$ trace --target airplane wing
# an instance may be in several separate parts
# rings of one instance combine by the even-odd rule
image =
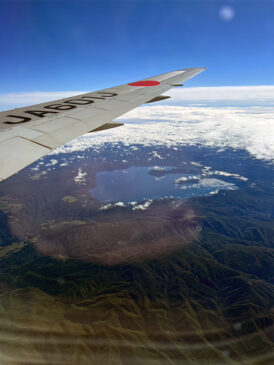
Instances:
[[[160,95],[173,87],[181,86],[183,82],[203,72],[207,68],[187,68],[115,87],[72,97],[26,107],[0,112],[0,181],[9,177],[61,145],[66,143],[81,135],[122,125],[121,123],[113,122],[114,119],[136,107],[145,103],[162,100],[168,97]]]

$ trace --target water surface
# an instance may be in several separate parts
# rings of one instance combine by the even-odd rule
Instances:
[[[120,202],[127,203],[133,201],[141,202],[147,199],[158,199],[166,197],[173,197],[179,199],[184,199],[193,196],[199,196],[216,193],[221,189],[236,189],[235,185],[219,179],[213,178],[208,178],[197,176],[193,177],[193,174],[176,173],[172,173],[167,170],[164,175],[158,176],[154,176],[149,173],[152,169],[148,167],[133,167],[110,171],[102,171],[98,173],[96,177],[97,181],[96,187],[91,190],[91,195],[101,202]],[[186,178],[180,183],[175,183],[181,178]]]

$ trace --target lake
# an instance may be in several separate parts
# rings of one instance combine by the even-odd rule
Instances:
[[[136,166],[125,169],[121,169],[110,171],[101,171],[96,175],[97,183],[95,188],[91,190],[91,195],[101,202],[119,202],[128,203],[133,201],[140,202],[149,199],[158,199],[168,197],[172,197],[178,199],[185,199],[194,196],[200,196],[218,193],[219,190],[233,189],[237,188],[235,184],[219,179],[200,176],[193,176],[193,174],[175,173],[169,172],[170,168],[166,168],[161,172],[161,176],[152,175],[153,167],[134,167]]]

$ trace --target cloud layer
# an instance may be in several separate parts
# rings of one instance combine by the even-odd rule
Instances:
[[[185,88],[173,89],[166,93],[172,97],[168,103],[180,102],[189,104],[190,103],[197,104],[197,103],[233,106],[247,105],[252,106],[274,106],[274,86],[221,86],[219,87],[205,87]]]
[[[88,148],[97,148],[104,143],[116,143],[120,142],[126,145],[157,146],[165,145],[170,146],[195,145],[200,145],[206,147],[244,149],[256,158],[274,162],[274,145],[273,141],[274,129],[274,108],[266,107],[262,108],[258,107],[248,108],[221,108],[199,107],[167,106],[156,105],[138,108],[124,115],[124,118],[118,118],[127,124],[125,126],[108,131],[99,132],[83,136],[62,147],[58,148],[54,153],[64,153],[76,151],[82,151]]]

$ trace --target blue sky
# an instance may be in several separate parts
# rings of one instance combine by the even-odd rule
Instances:
[[[257,1],[156,1],[38,1],[0,1],[0,81],[0,93],[24,92],[28,91],[91,90],[108,87],[185,67],[206,66],[209,70],[196,78],[188,82],[186,86],[266,85],[274,85],[274,2],[261,0]]]

